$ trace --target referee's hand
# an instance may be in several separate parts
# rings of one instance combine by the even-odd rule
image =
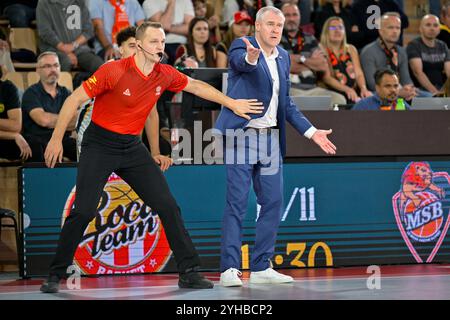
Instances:
[[[173,160],[170,158],[166,156],[160,155],[156,155],[154,156],[153,157],[154,161],[158,164],[163,172],[167,170],[173,163]]]
[[[63,149],[62,142],[57,140],[53,138],[52,137],[47,145],[44,155],[46,166],[53,169],[56,163],[57,162],[61,163],[62,162],[63,154]]]

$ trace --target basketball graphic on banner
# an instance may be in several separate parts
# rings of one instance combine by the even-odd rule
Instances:
[[[112,174],[104,188],[95,217],[89,224],[75,253],[74,262],[84,274],[108,274],[157,272],[163,269],[171,256],[171,252],[164,229],[157,213],[153,212],[121,178],[116,175]],[[68,197],[64,208],[62,224],[69,215],[74,204],[76,193],[75,186]]]
[[[428,162],[411,162],[406,167],[402,175],[400,189],[392,198],[392,203],[396,222],[402,237],[414,258],[419,263],[427,262],[428,263],[432,262],[439,250],[450,226],[450,210],[449,205],[450,195],[446,191],[450,186],[450,175],[446,172],[434,172]]]
[[[438,214],[443,211],[438,208],[442,206],[440,206],[438,197],[432,193],[428,192],[421,192],[416,194],[420,199],[420,203],[417,208],[412,200],[408,199],[405,205],[405,225],[408,225],[409,222],[415,220],[413,216],[418,212],[423,212],[429,208],[435,208],[439,209],[436,211]],[[425,239],[431,239],[438,234],[442,225],[443,220],[442,215],[436,216],[432,215],[433,210],[428,210],[431,214],[426,215],[419,224],[412,227],[407,231],[418,238]]]

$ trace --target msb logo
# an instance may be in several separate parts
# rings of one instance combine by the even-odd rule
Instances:
[[[401,190],[393,196],[393,208],[397,224],[404,240],[417,262],[421,263],[425,261],[428,263],[432,262],[440,247],[446,235],[450,223],[449,216],[450,207],[446,195],[445,188],[450,187],[450,178],[447,172],[433,172],[428,162],[411,162],[406,168],[402,176]]]
[[[143,202],[129,186],[114,173],[109,179],[104,189],[95,217],[88,226],[76,251],[74,261],[80,268],[84,274],[108,274],[156,272],[162,270],[171,256],[171,251],[165,233],[158,215],[147,206]],[[63,215],[63,222],[69,214],[74,202],[76,190],[75,186],[67,199]]]

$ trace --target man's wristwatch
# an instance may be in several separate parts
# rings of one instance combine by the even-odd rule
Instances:
[[[300,55],[297,61],[299,63],[304,64],[306,60],[305,56],[301,55]]]

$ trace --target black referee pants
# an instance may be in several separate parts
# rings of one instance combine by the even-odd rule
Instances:
[[[177,204],[158,165],[154,161],[149,152],[138,136],[118,134],[107,130],[91,122],[84,134],[77,176],[75,202],[71,214],[67,217],[61,232],[55,257],[50,267],[50,275],[56,275],[62,278],[66,277],[67,268],[72,264],[75,252],[89,223],[94,217],[105,185],[110,175],[114,172],[121,177],[152,210],[156,211],[163,224],[169,244],[173,252],[179,272],[186,272],[199,266],[200,261],[191,239],[186,229]]]

